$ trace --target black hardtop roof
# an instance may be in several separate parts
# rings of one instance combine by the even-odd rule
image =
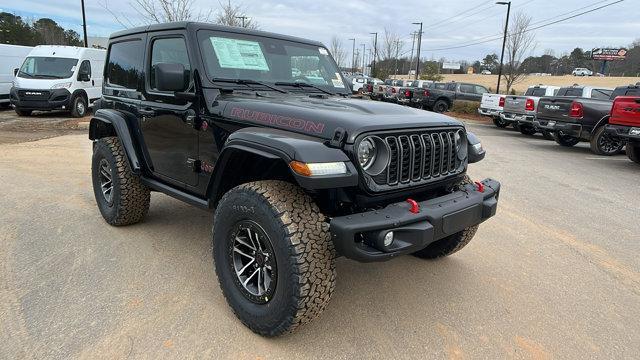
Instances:
[[[181,22],[173,22],[154,24],[127,29],[115,32],[110,35],[110,41],[120,37],[141,33],[153,32],[171,30],[181,30],[196,31],[202,29],[227,32],[241,34],[245,34],[278,39],[325,47],[322,43],[317,41],[291,36],[256,30],[252,30],[244,28],[226,26],[208,23],[198,22],[183,21]]]

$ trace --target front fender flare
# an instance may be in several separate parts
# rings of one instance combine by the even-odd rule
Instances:
[[[95,113],[90,122],[89,131],[89,140],[97,140],[102,137],[116,135],[119,139],[126,153],[131,168],[134,173],[140,173],[141,169],[140,159],[135,148],[133,140],[127,120],[123,115],[116,111],[111,109],[98,109]],[[115,134],[109,132],[111,128]]]

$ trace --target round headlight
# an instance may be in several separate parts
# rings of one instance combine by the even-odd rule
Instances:
[[[369,138],[364,138],[358,146],[357,155],[360,166],[365,170],[368,170],[372,166],[375,161],[376,157],[376,147],[373,139]]]

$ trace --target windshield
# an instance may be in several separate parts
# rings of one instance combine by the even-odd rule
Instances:
[[[24,62],[17,75],[18,77],[29,78],[63,79],[70,78],[73,74],[78,60],[70,58],[46,57],[27,57]]]
[[[349,93],[339,70],[327,49],[313,45],[253,35],[201,30],[198,35],[201,52],[208,76],[213,81],[220,79],[248,79],[265,83],[285,86],[289,83],[306,83],[332,93]],[[295,87],[299,91],[318,91],[313,87]]]

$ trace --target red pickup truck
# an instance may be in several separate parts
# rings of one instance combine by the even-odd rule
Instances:
[[[628,157],[636,163],[640,164],[640,97],[636,96],[621,96],[614,99],[608,124],[605,129],[609,134],[627,140],[626,151]]]

